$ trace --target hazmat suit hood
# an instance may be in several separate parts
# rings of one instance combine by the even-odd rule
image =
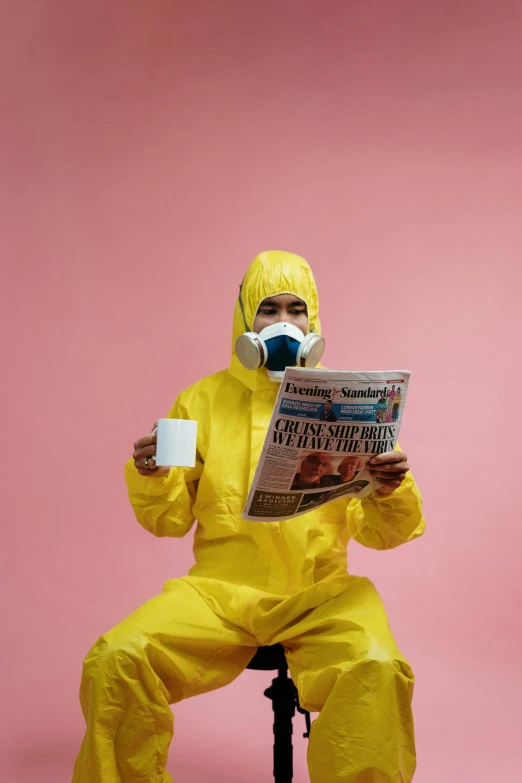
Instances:
[[[315,280],[309,264],[301,257],[292,253],[283,251],[266,251],[259,254],[251,263],[244,277],[235,306],[233,324],[232,347],[232,357],[229,370],[230,374],[253,391],[272,388],[276,385],[269,378],[265,366],[255,370],[248,370],[241,363],[236,355],[235,344],[238,337],[246,331],[253,331],[253,325],[261,302],[268,297],[284,294],[292,294],[305,302],[307,306],[310,331],[321,333],[318,311],[318,296]]]

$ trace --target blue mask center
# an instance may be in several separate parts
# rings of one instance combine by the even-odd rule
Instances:
[[[265,341],[268,353],[268,358],[265,365],[268,370],[275,371],[282,371],[288,366],[295,366],[300,342],[287,335],[278,335]]]

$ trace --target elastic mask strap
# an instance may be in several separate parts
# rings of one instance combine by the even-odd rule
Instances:
[[[241,310],[244,322],[245,327],[245,331],[247,332],[251,331],[246,321],[244,306],[242,299],[242,284],[240,284],[239,289],[239,297],[238,297]]]

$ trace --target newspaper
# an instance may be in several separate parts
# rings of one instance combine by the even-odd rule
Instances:
[[[261,454],[243,513],[243,519],[254,521],[280,521],[301,515],[341,496],[364,498],[379,488],[367,469],[367,462],[375,455],[393,450],[396,444],[408,389],[410,371],[363,372],[316,369],[286,368]]]

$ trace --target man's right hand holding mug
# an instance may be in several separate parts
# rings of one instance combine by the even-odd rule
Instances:
[[[170,467],[157,467],[155,461],[157,437],[156,429],[158,424],[156,421],[151,434],[141,438],[134,443],[134,450],[133,457],[135,466],[140,475],[148,477],[153,476],[163,476],[169,473]]]

